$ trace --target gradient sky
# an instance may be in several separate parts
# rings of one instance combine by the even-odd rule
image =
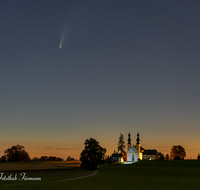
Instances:
[[[200,148],[200,35],[200,1],[190,0],[176,0],[172,1],[164,0],[92,0],[0,0],[0,21],[1,25],[0,38],[0,157],[5,149],[17,144],[23,145],[31,157],[38,156],[58,156],[64,158],[70,156],[78,159],[83,148],[85,140],[92,137],[99,141],[100,145],[107,149],[107,154],[111,154],[117,147],[120,132],[124,135],[127,144],[129,130],[132,136],[132,143],[136,143],[136,133],[140,132],[141,145],[146,149],[156,149],[165,154],[169,153],[173,145],[181,145],[186,149],[187,158],[196,158]]]

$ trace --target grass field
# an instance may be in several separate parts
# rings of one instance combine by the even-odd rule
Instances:
[[[131,165],[103,165],[97,174],[97,175],[85,178],[67,181],[62,181],[52,182],[57,180],[71,178],[78,176],[88,175],[92,173],[92,171],[82,170],[77,167],[69,167],[64,169],[60,169],[35,171],[26,171],[26,175],[29,177],[41,177],[42,181],[0,181],[0,189],[12,189],[21,190],[25,189],[34,190],[43,190],[47,189],[52,190],[56,189],[61,190],[67,189],[70,190],[102,190],[100,189],[109,190],[128,189],[151,190],[155,190],[159,189],[166,190],[196,190],[200,189],[200,161],[196,160],[186,160],[184,161],[154,161],[138,162]],[[15,174],[17,172],[12,172],[8,171],[6,175],[11,173]]]
[[[66,161],[68,162],[62,161],[34,161],[32,162],[0,162],[0,171],[17,171],[22,170],[20,171],[33,170],[37,170],[54,169],[68,169],[70,167],[79,167],[81,163],[80,161]]]

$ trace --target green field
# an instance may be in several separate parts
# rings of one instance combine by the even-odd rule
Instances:
[[[20,171],[33,170],[37,170],[54,169],[67,169],[75,167],[80,167],[81,162],[79,161],[35,161],[31,162],[0,162],[0,171],[17,171],[22,170]]]
[[[54,181],[64,179],[77,177],[79,176],[90,175],[93,171],[82,170],[77,167],[71,167],[52,169],[37,171],[31,171],[27,170],[25,174],[29,177],[41,177],[42,181],[0,181],[0,189],[18,189],[23,190],[27,189],[32,190],[46,190],[44,189],[52,190],[56,189],[61,190],[98,190],[102,189],[107,190],[130,189],[149,190],[154,190],[158,189],[167,190],[196,190],[200,189],[200,161],[196,160],[188,160],[182,161],[143,161],[135,163],[131,165],[102,165],[97,175],[85,178],[72,180],[68,181]],[[7,175],[11,173],[15,174],[21,171],[10,172],[12,171],[3,172]]]

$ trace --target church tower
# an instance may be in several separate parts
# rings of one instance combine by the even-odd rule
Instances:
[[[139,153],[140,151],[140,140],[139,136],[140,136],[138,131],[137,135],[136,144],[136,148],[138,151]]]
[[[131,138],[130,137],[131,135],[129,131],[128,138],[128,142],[129,143],[126,145],[131,147]]]
[[[127,161],[130,162],[134,162],[140,160],[138,159],[142,160],[142,154],[140,146],[140,144],[139,131],[137,134],[136,145],[132,144],[134,145],[131,145],[130,131],[128,135],[127,151]]]

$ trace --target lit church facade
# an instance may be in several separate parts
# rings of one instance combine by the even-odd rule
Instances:
[[[139,133],[137,134],[136,145],[133,145],[132,147],[131,143],[130,132],[128,135],[127,153],[127,162],[133,162],[144,159],[151,160],[155,160],[157,157],[157,151],[155,149],[151,150],[146,150],[142,147],[140,145],[140,140],[139,135],[140,137]]]
[[[129,132],[128,138],[129,136],[128,140],[127,149],[127,161],[129,162],[133,162],[138,161],[138,159],[142,160],[142,154],[143,150],[141,149],[140,144],[139,133],[137,134],[136,145],[131,146],[131,140],[130,136],[131,136]]]

